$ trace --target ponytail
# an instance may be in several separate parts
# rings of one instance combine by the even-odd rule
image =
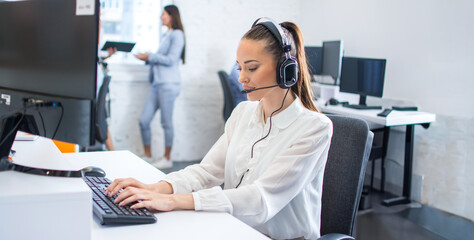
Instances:
[[[304,107],[308,109],[313,111],[320,112],[313,101],[313,94],[311,86],[311,77],[308,68],[306,55],[304,50],[304,46],[303,39],[301,32],[297,25],[291,22],[285,22],[281,25],[291,33],[296,54],[295,54],[298,61],[299,71],[298,80],[296,84],[291,87],[293,94],[299,97]]]

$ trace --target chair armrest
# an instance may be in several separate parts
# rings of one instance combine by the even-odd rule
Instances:
[[[334,233],[330,233],[320,237],[318,240],[354,240],[356,239],[352,237],[344,234]]]

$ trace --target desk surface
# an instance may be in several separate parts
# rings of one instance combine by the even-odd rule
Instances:
[[[245,239],[268,239],[264,235],[227,213],[199,212],[193,211],[156,212],[157,222],[153,224],[125,226],[101,226],[96,218],[92,223],[91,239],[138,239],[142,240],[147,239]],[[68,166],[72,169],[79,169],[86,166],[96,166],[105,170],[108,178],[113,179],[118,178],[133,177],[145,183],[153,183],[158,181],[166,175],[129,151],[113,151],[106,152],[67,153],[60,156],[61,160],[67,162],[64,166]],[[21,158],[34,155],[30,150],[29,154],[21,153],[25,145],[33,146],[29,149],[40,149],[40,145],[49,146],[48,139],[41,138],[31,142],[19,142],[14,145],[18,155],[17,160],[23,162],[27,161]],[[43,176],[30,175],[27,179],[34,178],[46,178]],[[58,153],[54,150],[50,152],[52,157],[57,157]],[[22,173],[12,172],[12,174],[24,174]]]
[[[340,105],[326,105],[326,103],[322,101],[318,101],[317,104],[321,111],[328,113],[351,116],[363,119],[370,123],[374,123],[389,127],[396,126],[429,123],[436,121],[436,115],[432,113],[423,112],[417,111],[398,111],[394,110],[386,117],[380,117],[376,115],[382,111],[382,109],[372,110],[363,110],[355,109],[344,107]]]

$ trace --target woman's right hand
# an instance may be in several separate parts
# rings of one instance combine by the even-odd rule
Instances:
[[[110,197],[115,195],[116,194],[122,189],[124,189],[129,186],[141,189],[147,189],[151,190],[151,186],[147,184],[145,184],[133,178],[120,178],[115,180],[105,189],[105,191],[106,195]]]
[[[148,61],[148,56],[149,58],[150,53],[138,53],[140,54],[135,54],[135,57],[139,59],[144,61]]]

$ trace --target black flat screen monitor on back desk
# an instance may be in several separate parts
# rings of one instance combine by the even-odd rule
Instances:
[[[323,52],[323,48],[322,47],[314,46],[306,46],[304,47],[307,59],[308,67],[308,69],[311,75],[321,75],[322,71]]]
[[[322,54],[322,64],[321,75],[325,76],[329,76],[332,78],[332,82],[321,82],[324,84],[334,85],[338,85],[340,76],[341,68],[341,62],[343,55],[343,43],[341,39],[336,41],[323,41]]]
[[[0,1],[0,170],[7,170],[16,167],[8,159],[17,130],[20,130],[67,142],[75,143],[84,146],[92,145],[95,141],[95,115],[98,39],[98,21],[99,1],[85,2],[79,2],[75,0],[27,0],[23,1]],[[41,161],[40,158],[32,161]]]
[[[366,96],[382,97],[383,93],[384,80],[386,63],[385,59],[358,58],[354,57],[343,57],[342,62],[342,66],[340,86],[340,91],[343,92],[359,94],[360,95],[359,104],[353,105],[344,105],[347,107],[359,109],[381,109],[381,106],[367,106],[366,101]]]

